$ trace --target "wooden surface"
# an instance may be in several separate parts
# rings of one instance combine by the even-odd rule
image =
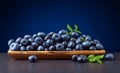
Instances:
[[[0,54],[0,73],[120,73],[120,53],[113,53],[115,56],[116,60],[114,61],[104,61],[103,64],[93,63],[88,63],[90,62],[84,63],[73,62],[70,60],[39,60],[35,63],[31,63],[27,60],[15,60],[11,58],[11,57],[6,54]]]
[[[79,55],[82,54],[86,55],[95,54],[93,55],[105,54],[105,50],[88,50],[74,51],[10,51],[9,49],[8,54],[8,55],[15,59],[27,59],[28,57],[28,56],[32,55],[36,55],[38,59],[71,59],[71,56],[75,54]]]

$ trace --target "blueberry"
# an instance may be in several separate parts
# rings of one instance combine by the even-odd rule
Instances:
[[[106,54],[104,57],[105,60],[114,60],[115,59],[113,54]]]
[[[53,32],[51,32],[47,34],[47,36],[51,36],[55,33]]]
[[[35,48],[31,45],[28,45],[26,48],[27,51],[33,51],[34,49]]]
[[[18,51],[19,49],[19,44],[17,43],[12,43],[9,48],[10,48],[11,51]]]
[[[71,35],[71,37],[76,38],[79,36],[77,32],[72,32]]]
[[[24,38],[27,39],[31,38],[31,36],[29,35],[25,35]]]
[[[18,37],[15,42],[18,43],[20,43],[22,39],[22,37]]]
[[[42,46],[38,46],[37,50],[39,51],[43,51],[44,49],[44,47]]]
[[[91,41],[91,37],[90,36],[86,36],[85,40],[87,41]]]
[[[34,42],[30,45],[32,45],[34,49],[37,49],[38,45],[36,42]]]
[[[47,39],[45,43],[48,48],[49,46],[54,44],[54,41],[51,39]]]
[[[75,48],[75,42],[71,41],[69,41],[67,47],[73,49]]]
[[[14,40],[12,39],[11,38],[8,42],[8,46],[10,46],[13,42],[14,44]]]
[[[55,33],[55,34],[52,35],[52,39],[56,41],[57,42],[59,42],[61,40],[61,36],[60,35]]]
[[[30,44],[30,42],[26,39],[23,38],[21,41],[21,45],[26,46]]]
[[[37,36],[37,34],[32,34],[34,35],[31,37],[35,39]]]
[[[90,41],[91,45],[94,46],[96,45],[96,42],[94,41]]]
[[[20,51],[25,51],[27,49],[23,46],[21,46],[20,49]]]
[[[57,33],[61,35],[62,35],[66,34],[66,30],[61,30]]]
[[[77,61],[78,55],[73,55],[72,57],[72,61]]]
[[[63,41],[62,43],[66,49],[68,42],[67,41]]]
[[[79,63],[83,63],[86,62],[87,57],[85,56],[87,55],[81,55],[79,56],[78,56],[77,60]]]
[[[36,62],[37,60],[37,56],[33,55],[32,55],[28,57],[28,60],[31,62]]]
[[[56,46],[56,50],[60,51],[64,50],[64,45],[60,43],[57,43]]]
[[[77,44],[75,48],[75,50],[83,50],[83,48],[81,44]]]
[[[34,38],[30,38],[28,39],[30,43],[33,43],[34,42]]]
[[[51,39],[52,37],[47,35],[47,36],[44,37],[45,42],[47,39]]]
[[[48,51],[49,51],[49,48],[46,48],[43,50]]]
[[[44,41],[42,45],[44,47],[48,47],[46,45],[46,41]]]
[[[43,43],[43,39],[41,37],[37,37],[36,36],[35,41],[37,44],[42,44]]]
[[[102,50],[104,48],[102,44],[98,43],[96,45],[96,49],[98,50]]]
[[[71,51],[73,49],[69,48],[66,48],[66,51]]]
[[[76,38],[70,38],[70,42],[71,41],[75,42],[76,40]]]
[[[84,41],[82,44],[83,47],[87,49],[91,46],[90,42],[88,41]]]
[[[55,51],[56,49],[56,47],[52,45],[52,46],[49,47],[49,51]]]
[[[86,38],[88,36],[84,34],[85,35],[83,35],[80,37]]]
[[[40,37],[44,38],[46,34],[43,32],[39,32],[38,31],[37,36]]]
[[[78,38],[75,40],[76,44],[81,44],[82,42],[83,41],[79,38]]]
[[[63,35],[61,35],[63,41],[69,41],[70,37],[69,35],[65,34]]]
[[[92,41],[96,42],[94,43],[100,43],[100,41],[96,39]]]
[[[91,46],[90,48],[89,46],[89,50],[96,50],[96,47],[95,46]]]

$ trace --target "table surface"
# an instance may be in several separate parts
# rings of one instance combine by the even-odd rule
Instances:
[[[31,63],[27,60],[14,60],[6,54],[5,53],[3,54],[4,53],[0,54],[0,73],[120,73],[120,53],[114,53],[116,60],[114,61],[104,61],[103,64],[91,63],[83,63],[73,62],[70,60],[39,60],[35,63]]]

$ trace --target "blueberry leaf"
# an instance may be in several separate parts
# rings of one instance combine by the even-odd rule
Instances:
[[[67,23],[67,28],[69,31],[73,31],[72,27],[68,24]]]
[[[100,59],[96,59],[97,63],[102,64],[102,61]]]
[[[87,59],[94,58],[94,55],[89,55],[87,58]]]
[[[67,34],[69,34],[67,30],[66,33]]]
[[[75,31],[80,34],[82,33],[78,30]]]
[[[101,59],[105,56],[103,55],[94,56],[98,59]]]
[[[94,57],[92,57],[87,60],[90,62],[95,62],[96,60],[96,58]]]
[[[80,38],[82,41],[83,42],[86,40],[84,38]]]
[[[77,31],[78,29],[78,27],[75,23],[74,27]]]

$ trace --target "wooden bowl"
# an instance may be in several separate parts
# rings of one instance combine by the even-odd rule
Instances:
[[[105,50],[87,50],[73,51],[12,51],[8,50],[8,55],[12,57],[14,59],[19,60],[23,60],[28,59],[28,56],[32,55],[36,55],[37,56],[37,60],[38,58],[39,60],[42,59],[46,60],[44,59],[54,60],[52,59],[56,60],[54,59],[60,59],[58,60],[63,59],[71,59],[72,55],[76,54],[79,55],[81,54],[86,55],[94,54],[95,55],[105,54]]]

